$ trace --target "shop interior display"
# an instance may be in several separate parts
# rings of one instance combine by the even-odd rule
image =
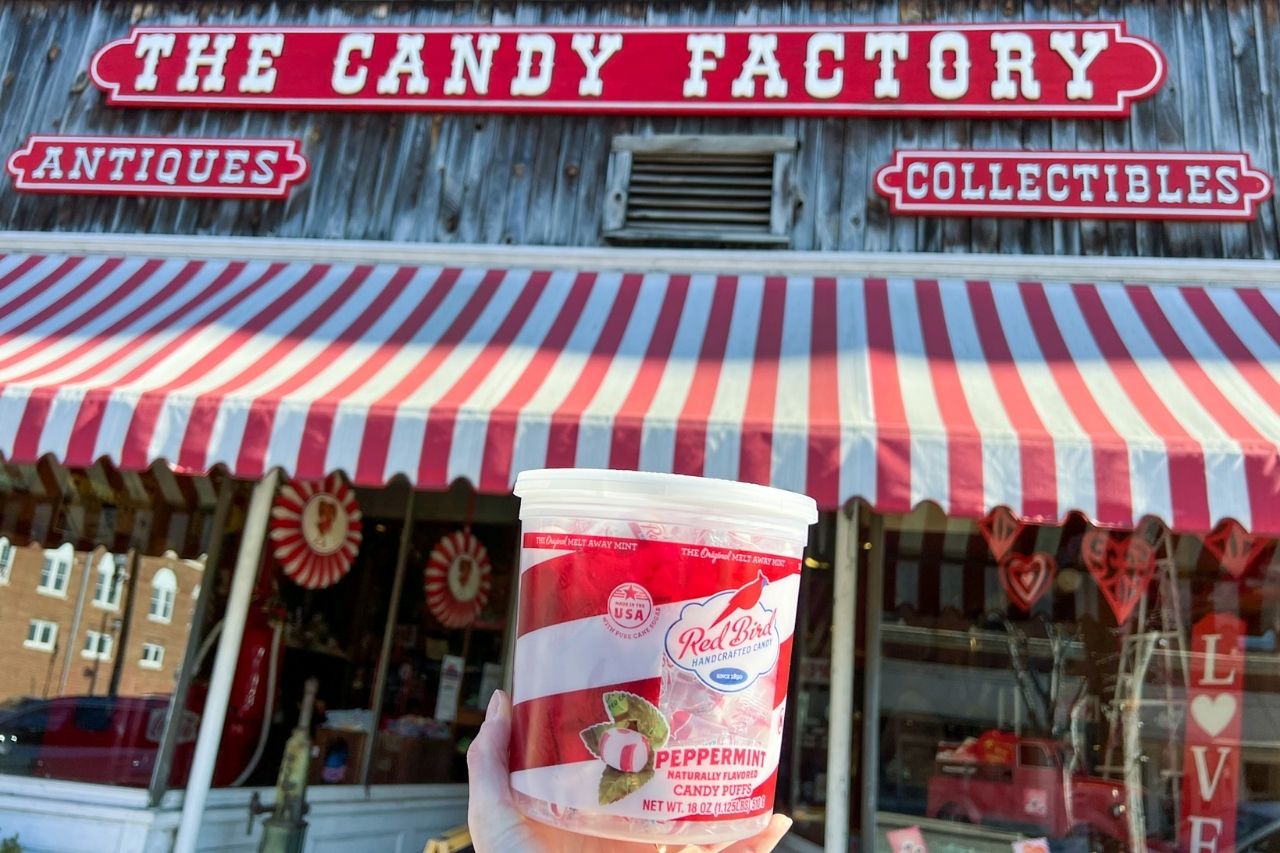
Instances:
[[[271,514],[270,537],[273,544],[273,554],[286,576],[302,587],[311,589],[326,588],[338,582],[349,572],[358,552],[362,537],[362,516],[354,494],[341,475],[335,473],[321,482],[290,480],[279,488]]]
[[[939,525],[926,509],[885,530],[885,613],[880,634],[882,662],[880,809],[891,816],[884,829],[918,825],[926,844],[950,838],[948,827],[964,823],[963,837],[995,840],[1044,836],[1053,850],[1177,850],[1211,837],[1247,849],[1269,849],[1280,807],[1280,781],[1272,770],[1277,739],[1275,639],[1280,620],[1280,575],[1273,542],[1254,542],[1231,520],[1205,535],[1175,534],[1151,520],[1128,532],[1097,528],[1077,516],[1056,527],[1022,524],[1001,510],[976,525]]]
[[[487,550],[477,537],[468,528],[450,533],[441,538],[429,555],[424,575],[424,591],[429,609],[433,616],[443,624],[452,628],[462,628],[470,625],[483,610],[489,598],[492,570]]]
[[[498,550],[484,554],[498,580],[497,593],[472,609],[473,617],[461,626],[440,620],[424,598],[409,591],[426,587],[431,551],[454,530],[448,520],[415,523],[410,536],[403,588],[396,611],[390,612],[391,592],[402,533],[403,519],[366,516],[365,540],[350,576],[331,590],[286,590],[296,642],[286,650],[294,656],[293,673],[285,682],[285,693],[295,692],[309,674],[320,678],[315,737],[318,755],[312,766],[312,784],[352,784],[360,781],[361,763],[368,739],[376,733],[367,776],[371,784],[465,781],[465,747],[479,726],[489,694],[500,685],[503,635],[515,526],[476,526]],[[380,716],[374,720],[372,707],[385,621],[392,621]]]

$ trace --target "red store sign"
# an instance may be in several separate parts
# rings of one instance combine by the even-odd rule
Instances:
[[[8,159],[7,169],[18,191],[55,193],[281,199],[287,197],[293,185],[306,178],[309,166],[297,140],[120,137],[35,135]]]
[[[895,152],[894,161],[880,169],[875,178],[876,189],[888,198],[893,213],[965,216],[1160,219],[1243,220],[1255,218],[1258,204],[1272,195],[1272,177],[1252,166],[1246,153],[1050,152],[917,150]]]
[[[817,27],[642,28],[560,27],[141,27],[98,51],[91,64],[92,77],[112,105],[219,108],[653,113],[1078,117],[1126,117],[1132,101],[1152,94],[1165,78],[1165,59],[1152,42],[1127,35],[1123,22],[1019,22],[1006,25],[885,25]]]

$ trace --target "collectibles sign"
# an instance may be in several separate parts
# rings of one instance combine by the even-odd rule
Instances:
[[[1238,617],[1223,613],[1209,613],[1192,627],[1191,679],[1187,697],[1188,709],[1185,737],[1182,812],[1178,849],[1198,853],[1215,853],[1236,850],[1235,839],[1240,780],[1240,735],[1243,710],[1242,697],[1245,658],[1243,652],[1244,625]]]
[[[283,198],[308,173],[308,162],[294,140],[59,136],[31,136],[24,147],[9,157],[6,167],[18,191],[85,194],[191,196],[234,198]]]
[[[106,45],[92,59],[91,76],[113,106],[217,108],[654,113],[1104,117],[1128,116],[1131,101],[1151,95],[1166,77],[1165,59],[1153,43],[1126,34],[1123,22],[1017,23],[994,25],[673,28],[531,27],[137,27],[126,38]]]
[[[1256,217],[1257,204],[1272,195],[1272,177],[1252,166],[1246,153],[1073,152],[969,151],[919,150],[895,152],[894,161],[879,171],[874,182],[879,192],[888,197],[894,213],[969,216],[1161,219],[1246,220]]]

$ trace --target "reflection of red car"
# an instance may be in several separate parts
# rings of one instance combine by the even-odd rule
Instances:
[[[1127,838],[1123,783],[1070,774],[1068,755],[1060,745],[1050,740],[1023,738],[1000,732],[989,732],[981,738],[962,744],[940,744],[935,774],[928,781],[927,817],[1008,827],[1060,838],[1086,829],[1119,842]]]
[[[57,779],[137,787],[149,786],[171,697],[166,695],[65,697],[27,702],[0,717],[0,772]],[[191,763],[199,716],[188,710],[183,716],[171,774],[175,785],[184,782]]]

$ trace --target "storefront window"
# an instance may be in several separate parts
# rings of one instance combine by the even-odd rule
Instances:
[[[0,773],[138,787],[149,787],[159,758],[164,725],[191,630],[192,610],[179,605],[179,593],[193,589],[204,575],[212,504],[198,496],[216,492],[208,482],[197,488],[163,468],[124,473],[99,467],[72,471],[47,460],[32,466],[1,464],[0,527],[0,644],[6,664],[0,674]],[[189,762],[203,694],[196,691],[183,721],[188,730],[174,754],[175,771]],[[156,577],[165,590],[163,624],[150,621]],[[174,515],[200,520],[198,526],[170,524]],[[146,650],[163,645],[171,651],[167,657]]]
[[[393,599],[402,546],[408,489],[397,483],[384,489],[355,489],[362,516],[359,549],[349,571],[328,588],[306,589],[282,570],[268,546],[243,641],[236,683],[248,694],[254,683],[276,685],[269,699],[240,702],[234,685],[215,786],[273,784],[309,678],[319,682],[312,735],[314,748],[309,781],[313,785],[464,783],[466,746],[480,725],[489,695],[502,684],[507,609],[518,525],[514,498],[478,496],[465,486],[440,494],[417,493],[396,605]],[[428,599],[437,588],[440,544],[447,539],[452,554],[472,557],[455,571],[443,601]],[[158,648],[150,653],[166,661],[173,652]]]
[[[518,533],[515,499],[471,496],[463,487],[444,496],[421,496],[399,606],[394,612],[377,737],[370,767],[370,783],[429,783],[466,781],[465,748],[480,726],[490,694],[503,685],[505,644]]]
[[[1099,531],[1077,516],[1060,526],[1021,525],[1008,516],[994,516],[982,526],[925,507],[908,517],[884,517],[877,564],[882,570],[878,671],[880,686],[877,791],[881,845],[894,833],[919,831],[929,849],[1006,850],[1018,838],[1043,837],[1054,850],[1233,850],[1280,850],[1280,690],[1277,686],[1276,634],[1280,621],[1280,567],[1274,544],[1225,527],[1210,535],[1176,534],[1152,519],[1132,531]]]

